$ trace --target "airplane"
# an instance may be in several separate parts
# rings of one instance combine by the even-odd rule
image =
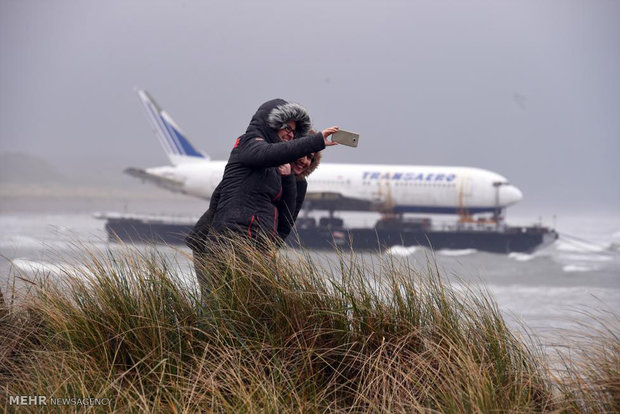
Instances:
[[[522,192],[504,177],[494,172],[478,168],[451,166],[432,166],[324,163],[308,178],[308,188],[303,210],[327,210],[333,218],[333,211],[373,211],[396,216],[406,213],[447,214],[458,215],[462,221],[471,221],[474,214],[491,213],[493,222],[499,222],[503,219],[505,208],[518,202],[523,198]],[[162,109],[145,90],[136,90],[153,129],[170,161],[170,165],[149,168],[127,168],[125,173],[157,185],[171,191],[201,198],[209,199],[221,179],[227,160],[213,160],[204,152],[199,150],[192,144],[167,112]]]

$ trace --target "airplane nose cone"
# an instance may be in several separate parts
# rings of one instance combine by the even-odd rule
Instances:
[[[516,187],[512,185],[505,185],[500,188],[500,205],[509,205],[519,202],[523,197],[523,193]]]

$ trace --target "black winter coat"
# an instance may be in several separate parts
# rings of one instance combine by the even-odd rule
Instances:
[[[282,243],[284,242],[290,233],[295,223],[304,201],[307,190],[307,181],[304,179],[292,180],[292,184],[284,190],[284,195],[277,207],[279,212],[277,233]]]
[[[321,133],[280,143],[276,130],[290,120],[296,120],[298,133],[302,134],[309,129],[309,118],[306,113],[300,114],[295,112],[299,107],[292,107],[285,101],[277,99],[264,103],[253,117],[245,134],[238,138],[230,155],[219,189],[220,193],[213,219],[211,229],[220,233],[230,231],[254,239],[260,234],[275,241],[278,230],[278,212],[277,205],[282,195],[282,178],[277,170],[278,166],[292,162],[308,153],[315,153],[325,148],[324,140]]]
[[[296,180],[293,175],[288,177],[282,177],[283,181],[283,195],[277,205],[278,213],[278,225],[277,229],[278,237],[278,243],[282,245],[290,233],[294,225],[303,204],[307,190],[307,181],[304,179]],[[205,252],[205,243],[213,222],[213,218],[220,198],[220,187],[218,186],[213,192],[208,209],[200,218],[190,233],[185,240],[186,245],[195,253],[201,253]]]

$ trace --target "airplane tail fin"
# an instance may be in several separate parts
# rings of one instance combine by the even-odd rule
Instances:
[[[174,165],[198,161],[210,160],[208,155],[195,148],[189,141],[171,117],[163,110],[158,105],[146,91],[142,90],[136,90],[139,96],[153,129],[170,161]]]

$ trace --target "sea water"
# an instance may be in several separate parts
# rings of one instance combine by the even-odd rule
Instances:
[[[617,321],[620,314],[620,216],[595,217],[583,216],[563,217],[557,228],[560,238],[552,244],[528,254],[522,253],[498,254],[483,252],[472,249],[432,251],[423,247],[394,246],[379,254],[362,253],[370,256],[368,263],[376,263],[382,258],[388,258],[420,270],[426,269],[429,264],[438,266],[443,276],[458,288],[463,285],[484,287],[491,293],[509,324],[519,329],[524,328],[545,341],[558,342],[566,329],[587,329],[592,322],[588,314],[594,314]],[[11,275],[59,274],[67,265],[79,267],[80,263],[70,263],[83,242],[96,249],[120,249],[118,245],[108,242],[103,220],[96,219],[92,213],[103,210],[199,216],[207,203],[203,201],[165,197],[162,201],[113,199],[90,201],[79,198],[48,199],[28,198],[3,199],[0,210],[0,287],[6,295],[16,281]],[[182,283],[195,283],[189,250],[183,246],[158,246],[154,247],[174,259],[185,279]],[[337,255],[329,252],[311,253],[322,262],[327,263],[337,260]]]

